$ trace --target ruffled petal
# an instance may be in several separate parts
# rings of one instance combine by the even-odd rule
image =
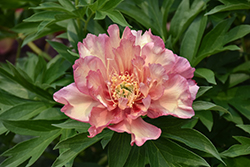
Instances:
[[[183,77],[179,75],[175,75],[169,79],[167,83],[165,83],[165,90],[163,96],[159,99],[151,102],[150,108],[149,108],[148,112],[148,116],[152,118],[155,118],[164,115],[172,115],[181,118],[191,118],[194,114],[192,107],[193,97],[192,99],[191,94],[189,88],[189,84],[187,80]]]
[[[133,68],[132,61],[135,57],[135,56],[139,56],[140,52],[140,47],[138,46],[134,46],[132,41],[126,39],[122,39],[120,45],[117,49],[114,49],[115,59],[117,65],[119,69],[117,70],[120,70],[116,72],[120,73],[124,73],[127,72],[132,73]]]
[[[102,78],[103,76],[104,78],[107,76],[106,71],[106,67],[105,69],[104,65],[100,59],[96,57],[92,56],[88,56],[84,58],[78,58],[80,59],[76,60],[74,66],[73,64],[74,75],[74,79],[77,87],[82,93],[87,94],[88,94],[87,81],[87,79],[86,78],[90,70],[95,71],[100,70],[102,74]]]
[[[55,93],[53,97],[56,102],[64,104],[64,107],[60,110],[63,112],[68,116],[73,119],[83,122],[88,122],[90,113],[93,107],[98,105],[101,104],[97,101],[96,101],[89,96],[86,95],[80,92],[75,85],[75,83],[73,83],[61,89]]]
[[[109,35],[110,39],[109,37],[110,48],[117,48],[119,46],[121,38],[120,40],[120,32],[119,27],[115,24],[109,26],[107,31]]]
[[[191,94],[191,99],[194,100],[195,100],[197,92],[198,92],[199,88],[194,80],[189,79],[188,82],[189,86],[189,90]]]
[[[117,124],[108,127],[108,128],[117,132],[126,132],[130,134],[132,139],[130,145],[131,143],[132,147],[135,142],[137,146],[141,146],[148,140],[155,140],[159,138],[161,134],[161,129],[158,128],[146,122],[140,117],[138,117],[138,118],[134,120],[132,119],[126,119]]]
[[[195,69],[190,66],[190,64],[187,59],[179,56],[176,56],[176,62],[171,71],[171,73],[175,74],[179,74],[184,77],[188,79],[191,79],[194,75],[194,73]]]
[[[175,63],[176,59],[176,57],[173,53],[173,52],[167,49],[163,49],[158,47],[155,47],[155,43],[151,42],[152,43],[147,43],[142,49],[142,57],[146,58],[145,59],[145,65],[147,66],[149,64],[161,64],[165,69],[167,74],[172,68]]]
[[[89,33],[85,39],[84,39],[82,43],[80,41],[78,44],[78,49],[80,56],[81,57],[83,58],[90,55],[95,56],[101,59],[104,64],[106,64],[106,59],[105,54],[106,44],[109,38],[106,34],[100,34],[98,37],[94,35],[90,34]]]
[[[89,122],[92,126],[88,129],[90,136],[88,137],[93,137],[99,133],[103,131],[102,130],[110,124],[115,124],[121,121],[122,121],[123,117],[122,113],[118,108],[114,110],[110,111],[109,112],[106,108],[94,107],[93,107],[89,121]]]

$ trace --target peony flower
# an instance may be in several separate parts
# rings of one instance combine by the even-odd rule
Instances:
[[[156,118],[160,116],[170,115],[181,118],[191,118],[194,114],[192,107],[193,101],[199,88],[192,79],[194,70],[186,59],[173,54],[173,52],[165,48],[164,42],[160,37],[152,35],[151,31],[146,31],[142,36],[142,31],[134,31],[126,27],[121,38],[120,37],[119,29],[117,25],[111,25],[108,29],[109,36],[105,34],[101,34],[97,36],[90,34],[81,42],[77,43],[80,56],[73,66],[75,82],[63,88],[54,94],[54,100],[65,105],[61,111],[71,118],[83,122],[89,123],[91,126],[89,129],[89,137],[93,137],[102,131],[106,127],[119,133],[124,132],[131,134],[131,146],[135,143],[139,146],[143,145],[148,140],[155,140],[159,138],[161,134],[161,129],[144,121],[141,116],[147,116],[151,118]]]

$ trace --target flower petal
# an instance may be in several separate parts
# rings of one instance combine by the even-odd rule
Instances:
[[[192,107],[193,98],[191,97],[191,93],[190,93],[188,81],[183,77],[179,75],[174,75],[176,76],[171,77],[165,85],[165,90],[163,96],[159,99],[155,101],[152,101],[150,107],[148,111],[148,116],[152,118],[155,118],[164,115],[172,115],[181,118],[191,118],[194,114]]]
[[[115,24],[109,26],[107,31],[109,35],[110,39],[109,37],[110,46],[111,44],[110,48],[117,48],[119,46],[121,38],[120,40],[120,32],[119,27]]]
[[[81,57],[83,58],[87,56],[95,56],[101,59],[104,64],[106,64],[105,50],[107,41],[108,41],[108,36],[105,34],[100,34],[98,37],[94,35],[90,34],[89,33],[85,39],[84,39],[82,43],[80,41],[78,44],[78,49],[80,56]]]
[[[141,146],[148,140],[155,140],[159,138],[161,134],[161,129],[158,128],[146,122],[140,117],[138,117],[138,118],[134,120],[132,119],[126,119],[117,124],[108,127],[108,128],[117,132],[126,132],[130,134],[131,134],[132,139],[131,142],[131,146],[132,144],[132,147],[135,142],[137,146]]]
[[[191,79],[193,77],[195,69],[190,66],[190,64],[187,59],[179,56],[176,56],[176,60],[177,58],[176,62],[171,71],[171,73],[179,74],[188,79]]]
[[[83,122],[88,122],[90,113],[93,107],[98,105],[101,104],[97,101],[96,101],[89,96],[86,95],[80,92],[75,85],[75,83],[73,83],[61,89],[55,93],[53,97],[56,102],[60,103],[65,104],[63,108],[60,110],[63,112],[68,116],[73,119]]]
[[[119,122],[123,119],[123,114],[118,108],[114,110],[110,111],[109,112],[106,108],[94,107],[93,107],[90,118],[89,122],[92,126],[90,127],[88,131],[89,131],[90,135],[89,137],[93,137],[99,133],[106,127],[110,124],[115,124]]]
[[[77,87],[82,93],[87,94],[88,94],[87,81],[87,79],[86,78],[90,70],[95,71],[96,71],[99,69],[102,73],[102,77],[104,77],[104,79],[107,75],[106,72],[106,68],[105,68],[103,63],[99,58],[92,56],[88,56],[84,58],[78,58],[80,59],[76,60],[74,66],[73,64],[74,75],[74,79]]]

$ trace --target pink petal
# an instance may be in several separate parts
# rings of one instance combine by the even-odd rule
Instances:
[[[100,34],[98,37],[94,35],[90,34],[89,33],[85,39],[84,39],[82,43],[80,41],[78,44],[78,49],[80,56],[81,57],[83,58],[87,56],[95,56],[101,59],[104,64],[106,64],[105,50],[107,41],[108,41],[108,36],[105,34]]]
[[[132,147],[135,142],[137,146],[141,146],[148,140],[155,140],[159,138],[161,134],[161,129],[158,128],[146,122],[140,117],[134,120],[130,119],[128,119],[124,120],[117,124],[109,126],[108,128],[115,131],[120,133],[122,132],[126,132],[130,134],[131,134],[132,139],[131,142]]]
[[[123,72],[124,74],[127,70],[127,72],[131,73],[133,69],[132,67],[133,67],[131,62],[135,57],[136,56],[140,55],[140,47],[138,46],[134,46],[132,41],[126,39],[122,39],[120,45],[117,49],[114,49],[115,59],[117,66],[118,64],[119,69],[119,73]]]
[[[92,99],[91,97],[84,94],[79,91],[75,85],[75,83],[73,83],[61,89],[55,93],[53,97],[56,102],[64,104],[64,107],[60,110],[63,112],[68,116],[73,119],[84,122],[88,122],[90,113],[93,107],[98,105],[100,104],[99,102]]]
[[[145,57],[145,65],[152,64],[159,64],[163,66],[166,70],[167,73],[172,69],[174,64],[176,60],[176,56],[173,53],[173,52],[167,49],[163,49],[158,47],[155,47],[155,45],[152,41],[151,43],[147,43],[142,49],[142,56]]]
[[[152,36],[151,29],[148,30],[150,31],[146,31],[142,36],[142,31],[137,31],[133,30],[131,31],[134,36],[136,37],[135,44],[136,45],[140,45],[140,46],[142,49],[144,45],[148,43],[152,42],[154,43],[156,47],[165,48],[165,45],[163,41],[160,37],[153,35]]]
[[[179,74],[188,79],[191,79],[193,77],[195,69],[190,66],[190,64],[187,59],[179,56],[176,56],[177,59],[175,64],[172,69],[171,73]]]
[[[90,127],[88,131],[89,131],[90,135],[89,137],[93,137],[99,133],[106,127],[110,124],[115,124],[119,122],[123,119],[123,114],[118,108],[114,110],[110,111],[109,112],[106,108],[94,107],[93,107],[89,121],[89,122],[92,126]]]
[[[192,100],[195,100],[197,92],[198,92],[199,88],[194,80],[189,79],[188,81],[189,87],[189,92],[190,90]]]
[[[77,87],[82,93],[87,94],[88,94],[87,81],[87,79],[86,78],[90,70],[95,71],[96,71],[99,69],[102,73],[102,77],[104,77],[104,79],[107,75],[106,73],[106,69],[104,66],[103,62],[97,57],[92,56],[88,56],[84,58],[78,58],[80,59],[76,60],[74,66],[73,64],[74,75],[74,79]]]
[[[136,38],[132,33],[129,27],[126,27],[123,32],[122,39],[126,39],[132,41],[134,43],[136,39]]]
[[[110,35],[109,41],[111,45],[110,48],[117,48],[119,46],[121,38],[120,40],[120,32],[119,27],[115,24],[109,26],[107,32],[108,30],[109,37]]]
[[[181,118],[191,118],[194,114],[194,110],[193,112],[192,105],[193,99],[189,90],[189,84],[187,80],[183,77],[179,75],[176,75],[170,78],[169,78],[168,82],[164,84],[165,88],[164,94],[160,99],[151,102],[151,105],[147,115],[152,118],[155,118],[164,115],[172,115]]]

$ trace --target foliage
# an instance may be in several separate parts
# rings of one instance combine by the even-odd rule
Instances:
[[[0,158],[1,166],[50,166],[87,166],[91,167],[110,166],[142,167],[146,165],[154,167],[167,166],[233,166],[242,167],[249,163],[250,131],[250,70],[249,51],[250,16],[249,12],[250,6],[250,0],[175,0],[42,0],[1,0],[0,7],[0,39],[14,38],[18,43],[15,65],[9,62],[0,64],[0,148],[1,156],[7,158]],[[69,119],[60,111],[61,105],[53,101],[53,93],[65,86],[73,82],[72,65],[78,57],[77,43],[86,37],[87,33],[95,34],[106,33],[107,27],[114,23],[118,24],[122,30],[126,25],[137,30],[146,30],[151,29],[153,34],[162,37],[167,47],[175,53],[188,59],[192,66],[196,68],[194,78],[200,87],[196,101],[192,104],[196,114],[192,119],[184,120],[168,116],[155,119],[144,118],[144,120],[153,124],[162,129],[163,133],[157,141],[147,141],[142,147],[130,146],[130,136],[125,133],[118,133],[107,130],[93,138],[88,138],[88,124]],[[47,45],[55,49],[59,55],[52,57],[44,50],[39,49],[34,43],[38,40],[43,40],[47,38]],[[21,47],[29,46],[32,51],[20,56]],[[48,164],[43,163],[44,158]],[[17,11],[21,8],[22,12]]]

